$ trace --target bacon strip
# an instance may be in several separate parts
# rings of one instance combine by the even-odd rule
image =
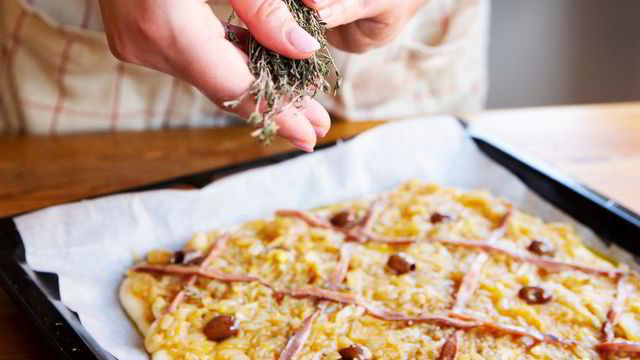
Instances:
[[[529,337],[538,342],[567,346],[573,346],[579,344],[572,340],[561,339],[551,334],[546,334],[533,329],[528,329],[512,325],[504,325],[495,323],[488,320],[467,314],[451,312],[449,315],[458,318],[468,321],[473,321],[479,324],[477,327],[481,327],[493,331],[512,335]]]
[[[284,350],[280,354],[279,360],[292,360],[302,349],[304,345],[311,333],[313,321],[323,312],[323,308],[319,308],[312,314],[303,320],[302,325],[289,340],[286,345]]]
[[[459,311],[464,308],[477,288],[481,270],[485,263],[488,261],[489,257],[486,253],[482,253],[477,255],[477,256],[473,261],[468,272],[464,276],[456,294],[454,294],[455,298],[452,310],[455,312]]]
[[[625,301],[632,291],[632,287],[628,284],[626,275],[618,278],[617,286],[616,297],[607,315],[607,319],[602,328],[602,332],[605,342],[611,342],[614,338],[614,329],[622,312]]]
[[[349,238],[357,240],[359,242],[364,242],[366,239],[362,235],[358,228],[341,228],[333,226],[328,220],[319,217],[311,213],[303,211],[291,210],[278,210],[275,214],[282,217],[290,217],[297,218],[305,222],[308,226],[320,228],[325,229],[329,229],[345,234]]]
[[[495,252],[503,254],[523,262],[528,262],[551,271],[576,270],[588,273],[610,277],[616,277],[626,274],[625,271],[614,269],[604,269],[587,266],[533,256],[507,249],[499,245],[490,244],[485,241],[477,241],[457,239],[435,238],[395,237],[389,237],[369,232],[363,232],[363,235],[367,237],[369,241],[391,244],[399,244],[406,245],[421,241],[438,242],[438,243],[447,244],[479,249],[488,252]]]
[[[209,269],[204,269],[198,266],[163,265],[140,264],[133,267],[132,270],[139,272],[154,272],[178,275],[190,275],[201,276],[223,282],[258,282],[272,289],[273,287],[261,279],[257,277],[245,274],[229,274]]]
[[[353,254],[354,248],[353,244],[349,243],[344,243],[340,249],[340,258],[338,264],[336,268],[330,276],[328,282],[329,289],[334,290],[343,282],[348,270],[349,263]]]
[[[418,242],[424,240],[424,238],[416,237],[391,237],[378,234],[370,230],[360,232],[365,236],[368,241],[380,243],[393,244],[406,245]]]
[[[371,316],[388,321],[402,321],[414,323],[430,323],[462,329],[468,329],[482,327],[521,336],[528,336],[538,341],[558,344],[571,345],[576,343],[565,340],[561,340],[553,336],[540,333],[534,330],[525,329],[513,326],[496,324],[467,315],[456,313],[445,315],[432,315],[410,316],[380,307],[359,299],[355,295],[341,293],[337,291],[311,287],[307,287],[282,293],[297,298],[316,298],[346,304],[351,304],[363,307]],[[206,270],[196,266],[185,266],[169,265],[165,266],[142,264],[133,268],[134,271],[140,271],[157,272],[181,275],[198,275],[226,282],[236,281],[241,282],[258,282],[272,289],[273,287],[257,277],[241,274],[227,274],[211,270]],[[301,331],[299,336],[300,340],[305,333]],[[317,310],[323,310],[322,306]]]
[[[622,341],[617,341],[613,342],[604,342],[596,345],[595,349],[599,351],[610,352],[621,352],[636,353],[640,353],[640,343],[636,342]]]
[[[441,243],[481,249],[488,252],[495,252],[503,254],[523,262],[528,262],[551,271],[574,270],[611,277],[616,277],[626,274],[625,271],[614,269],[603,269],[575,264],[566,262],[533,256],[505,248],[499,245],[489,244],[485,242],[456,239],[433,238],[428,240]]]
[[[289,295],[293,297],[300,298],[310,297],[314,298],[323,299],[345,304],[351,304],[360,306],[364,308],[368,314],[381,320],[394,321],[418,322],[425,323],[434,323],[459,328],[470,328],[477,327],[478,323],[465,321],[461,321],[444,316],[432,315],[414,316],[410,316],[380,307],[374,305],[360,299],[356,296],[352,294],[346,294],[331,290],[322,289],[313,287],[306,287],[292,291]]]
[[[292,290],[289,295],[296,298],[315,298],[329,300],[340,303],[351,304],[357,304],[358,301],[356,296],[351,294],[346,294],[331,290],[323,289],[315,287],[303,287],[303,288]]]
[[[481,270],[484,265],[489,259],[488,253],[481,253],[476,256],[471,265],[469,270],[464,276],[456,294],[452,310],[456,312],[464,308],[477,288]],[[510,208],[506,215],[501,220],[498,228],[494,230],[486,241],[487,244],[493,245],[503,237],[505,236],[508,228],[508,221],[512,213]]]
[[[371,232],[371,230],[376,221],[384,209],[386,202],[383,198],[379,198],[373,202],[366,216],[364,217],[362,226],[361,231],[365,233]]]
[[[281,354],[278,360],[292,360],[302,349],[311,332],[313,321],[326,310],[327,303],[326,301],[321,303],[313,314],[305,319],[302,325],[289,340],[285,348]],[[353,253],[354,244],[344,243],[340,250],[340,257],[338,265],[328,279],[328,286],[331,290],[335,290],[344,279],[347,273],[349,263]]]
[[[311,226],[335,230],[343,233],[362,242],[366,240],[374,242],[393,244],[405,245],[421,241],[439,242],[440,243],[475,248],[489,252],[495,252],[504,254],[523,262],[528,262],[551,271],[576,270],[588,273],[613,277],[624,275],[626,272],[615,269],[603,269],[554,260],[530,255],[508,249],[496,244],[492,244],[488,241],[474,241],[459,239],[427,237],[428,238],[410,237],[390,237],[375,233],[371,229],[377,218],[384,208],[385,201],[380,199],[374,202],[360,229],[341,229],[334,227],[326,220],[307,212],[294,210],[282,210],[276,211],[276,215],[280,216],[295,217],[304,221]],[[508,211],[499,224],[499,229],[504,227],[512,212],[512,208],[510,205]]]
[[[322,218],[316,216],[308,212],[296,210],[279,210],[275,212],[275,216],[286,217],[292,217],[300,219],[306,223],[310,226],[315,227],[329,229],[333,228],[330,222]]]
[[[228,235],[225,234],[216,239],[207,256],[200,265],[201,268],[206,268],[210,264],[212,260],[218,256],[226,246],[228,238]],[[167,312],[171,312],[175,311],[184,298],[185,294],[184,287],[174,298],[167,310]],[[197,275],[192,275],[189,279],[186,287],[192,286],[196,283],[197,279]]]
[[[459,343],[461,342],[461,338],[463,334],[463,330],[458,330],[451,336],[447,340],[444,344],[440,353],[437,359],[440,360],[455,360],[459,349]]]

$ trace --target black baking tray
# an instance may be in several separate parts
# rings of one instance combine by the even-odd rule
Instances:
[[[56,356],[61,359],[87,359],[114,360],[113,356],[101,348],[81,324],[76,314],[61,304],[56,274],[35,272],[26,265],[25,252],[20,235],[12,218],[2,218],[0,222],[0,282],[16,303],[47,340]],[[640,255],[640,216],[583,185],[558,173],[535,160],[529,159],[497,141],[477,136],[470,132],[469,136],[483,153],[519,178],[534,192],[592,230],[605,241],[616,244],[633,254]],[[246,170],[279,162],[305,154],[295,151],[236,165],[203,172],[123,191],[128,192],[184,186],[200,188],[221,177]],[[335,142],[320,147],[334,146]]]

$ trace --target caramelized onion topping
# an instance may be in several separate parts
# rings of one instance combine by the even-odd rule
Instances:
[[[394,254],[389,257],[387,264],[387,266],[394,270],[398,275],[402,275],[410,272],[415,270],[416,266],[415,261],[406,254],[398,253],[399,254]]]
[[[542,288],[533,286],[525,286],[520,289],[518,293],[519,298],[520,298],[526,302],[531,305],[544,304],[549,303],[553,298],[553,294],[549,293]]]

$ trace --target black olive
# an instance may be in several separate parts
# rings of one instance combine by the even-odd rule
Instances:
[[[438,212],[434,212],[430,217],[430,221],[433,225],[434,224],[440,223],[452,220],[452,216],[445,214],[440,213]]]
[[[553,256],[554,252],[553,248],[548,242],[539,240],[533,240],[526,249],[533,253],[540,256]]]
[[[202,252],[198,251],[192,251],[186,252],[182,250],[174,252],[171,262],[175,264],[196,265],[200,264],[204,258]]]
[[[405,254],[400,253],[398,254],[394,254],[389,257],[387,262],[387,266],[394,270],[399,275],[405,274],[415,270],[416,268],[416,263],[412,258]]]
[[[356,344],[354,344],[347,347],[343,348],[338,351],[341,357],[341,360],[372,360],[372,354],[370,350],[363,346]]]
[[[335,214],[330,218],[330,222],[333,226],[342,228],[345,227],[350,227],[354,225],[356,221],[356,217],[354,213],[350,211],[346,210]]]
[[[517,296],[526,302],[531,305],[545,304],[549,302],[553,299],[553,294],[546,292],[543,288],[532,286],[525,286],[520,289]]]
[[[173,256],[171,260],[171,263],[178,264],[183,264],[185,256],[185,252],[181,250],[177,250],[179,251],[174,252]]]
[[[274,292],[272,296],[279,305],[281,304],[285,296],[283,293],[279,292]]]
[[[455,360],[457,352],[458,344],[458,334],[456,333],[447,340],[442,347],[441,351],[437,359],[438,360]]]
[[[219,315],[210,320],[204,327],[203,332],[209,340],[218,342],[223,341],[229,338],[237,335],[239,330],[237,326],[235,317],[231,315]]]

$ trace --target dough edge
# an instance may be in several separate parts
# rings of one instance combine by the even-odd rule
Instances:
[[[135,325],[144,338],[148,334],[151,324],[147,319],[149,312],[144,301],[135,295],[134,295],[132,287],[133,281],[129,278],[125,278],[122,282],[119,291],[119,298],[121,305],[125,312]]]

